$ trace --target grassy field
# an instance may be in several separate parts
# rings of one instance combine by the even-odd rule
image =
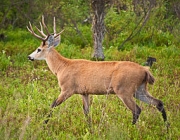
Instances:
[[[39,40],[34,39],[27,33],[19,30],[17,35],[15,32],[10,32],[5,40],[0,42],[0,139],[5,140],[14,140],[18,139],[23,140],[34,140],[38,139],[53,140],[65,139],[76,140],[118,140],[120,139],[127,140],[131,139],[144,140],[170,139],[175,140],[180,139],[180,95],[180,46],[175,46],[173,43],[168,46],[162,46],[152,47],[148,45],[141,46],[135,45],[130,49],[121,51],[117,51],[117,48],[113,46],[104,50],[106,58],[106,60],[127,60],[136,62],[142,65],[148,56],[154,56],[158,61],[152,66],[151,71],[156,79],[155,85],[149,87],[150,93],[155,97],[161,99],[164,103],[170,125],[168,132],[167,131],[166,124],[163,122],[162,117],[155,107],[136,101],[142,109],[141,117],[136,125],[131,125],[132,117],[131,113],[115,95],[99,96],[91,96],[91,106],[90,110],[91,124],[88,123],[83,113],[82,102],[81,98],[78,94],[73,96],[61,105],[54,109],[53,116],[47,125],[44,125],[43,122],[50,109],[50,106],[54,99],[56,99],[60,92],[56,78],[49,70],[45,62],[43,61],[39,61],[29,62],[26,57],[40,44]],[[63,43],[57,47],[57,50],[64,56],[71,59],[76,58],[90,59],[93,50],[90,46],[82,49],[74,45],[67,45]]]

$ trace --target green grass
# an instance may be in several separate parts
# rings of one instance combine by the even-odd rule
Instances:
[[[152,95],[162,100],[164,103],[170,125],[169,131],[167,134],[166,126],[163,121],[161,115],[156,108],[138,101],[137,102],[142,109],[139,121],[135,126],[131,125],[132,117],[131,113],[115,95],[103,96],[91,96],[91,106],[90,110],[91,124],[90,126],[83,113],[82,100],[78,94],[73,96],[61,105],[54,109],[53,115],[48,124],[44,126],[43,122],[50,109],[50,106],[53,101],[60,93],[60,91],[56,77],[50,72],[45,62],[43,61],[39,61],[29,62],[26,57],[41,43],[29,35],[22,31],[18,31],[17,34],[18,38],[21,38],[21,34],[26,34],[26,37],[18,41],[13,33],[9,33],[8,36],[15,38],[11,39],[7,38],[4,42],[0,41],[0,125],[0,139],[4,140],[27,139],[39,139],[52,140],[56,139],[101,140],[103,139],[112,140],[126,139],[124,140],[135,139],[149,140],[156,139],[180,139],[180,121],[180,99],[179,95],[180,91],[180,48],[172,44],[171,46],[167,47],[162,46],[157,48],[144,46],[135,45],[129,50],[117,51],[117,48],[111,46],[109,49],[105,49],[106,60],[124,60],[133,61],[142,64],[146,61],[146,56],[152,56],[157,58],[157,62],[153,66],[151,70],[156,79],[154,86],[149,86],[149,90]],[[71,59],[76,58],[90,59],[93,51],[92,47],[87,47],[80,49],[80,47],[73,45],[67,45],[62,43],[57,49],[62,55]]]

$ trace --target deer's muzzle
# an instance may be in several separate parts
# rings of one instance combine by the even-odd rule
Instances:
[[[28,56],[28,59],[32,61],[35,61],[33,60],[35,59],[30,56]]]

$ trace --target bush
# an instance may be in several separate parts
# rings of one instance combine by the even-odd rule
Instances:
[[[10,61],[11,57],[9,56],[7,56],[5,51],[3,50],[4,51],[0,52],[0,69],[1,71],[5,71],[11,64],[11,59]]]

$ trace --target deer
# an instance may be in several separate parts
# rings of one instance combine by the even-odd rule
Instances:
[[[50,33],[44,21],[44,16],[42,16],[42,20],[40,23],[41,30],[35,26],[39,34],[35,33],[30,21],[27,27],[28,31],[34,36],[42,41],[39,47],[33,52],[27,58],[32,61],[37,60],[45,60],[50,70],[57,78],[60,89],[61,87],[61,92],[55,101],[54,100],[51,106],[51,110],[64,102],[74,94],[78,94],[82,96],[83,106],[83,113],[88,116],[90,103],[89,99],[91,95],[106,95],[113,94],[117,96],[125,105],[132,113],[132,124],[136,124],[141,112],[141,108],[136,104],[135,99],[137,99],[148,104],[155,106],[157,110],[161,112],[164,122],[167,122],[167,117],[163,102],[161,100],[157,99],[151,95],[148,91],[147,85],[150,84],[152,85],[155,81],[155,80],[149,69],[134,62],[128,61],[94,61],[82,59],[70,59],[63,56],[54,49],[60,44],[61,34],[64,30],[56,34],[56,22],[54,16],[53,27],[54,32]],[[45,122],[46,124],[49,120],[49,117],[52,115],[52,111]],[[44,29],[46,30],[46,34],[44,33]]]

